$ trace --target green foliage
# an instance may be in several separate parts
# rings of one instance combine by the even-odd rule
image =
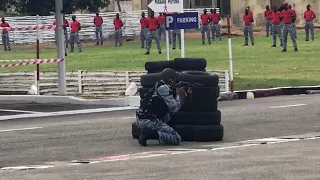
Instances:
[[[42,15],[42,16],[46,15],[50,15],[51,12],[55,12],[55,0],[6,0],[4,1],[9,1],[9,4],[13,5],[16,7],[16,11],[24,15]],[[99,10],[99,8],[103,8],[108,6],[110,2],[108,1],[110,0],[64,0],[64,7],[63,12],[67,14],[70,14],[76,10],[87,10],[90,12],[95,12]],[[0,10],[1,10],[1,6],[3,2],[1,0],[0,6]]]

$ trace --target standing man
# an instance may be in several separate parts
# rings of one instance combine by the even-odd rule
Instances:
[[[69,27],[69,23],[67,19],[66,20],[64,13],[63,16],[63,25],[62,25],[63,27],[65,40],[65,44],[66,48],[68,48],[69,40],[68,36],[68,32],[67,27]],[[57,31],[57,27],[55,27],[55,31],[56,39],[55,38],[56,42],[55,41],[56,45],[57,47],[57,40],[58,36]],[[56,23],[56,19],[53,23],[54,26],[58,25]]]
[[[120,19],[119,14],[118,12],[116,15],[116,17],[113,22],[114,23],[115,33],[115,45],[117,48],[118,44],[119,42],[119,47],[123,46],[122,45],[122,33],[123,21]]]
[[[281,28],[280,23],[282,20],[282,16],[281,12],[277,11],[277,9],[278,8],[274,7],[272,15],[272,31],[273,41],[273,45],[270,47],[276,47],[276,41],[277,35],[279,36],[280,44],[280,46],[283,46],[283,42]]]
[[[307,9],[304,13],[305,25],[306,41],[309,41],[309,31],[311,31],[311,38],[313,42],[314,40],[314,28],[313,19],[317,18],[316,17],[315,13],[312,9],[311,11],[311,6],[309,3],[307,6]]]
[[[158,31],[160,24],[158,18],[154,17],[154,11],[151,11],[151,15],[148,19],[148,29],[149,31],[147,39],[147,52],[144,54],[148,55],[150,54],[150,50],[153,38],[155,41],[157,46],[158,52],[159,54],[163,54],[161,53],[160,40],[158,35]]]
[[[72,22],[70,24],[71,29],[70,38],[71,53],[75,52],[74,51],[74,43],[76,42],[80,53],[81,51],[82,53],[82,49],[80,40],[79,35],[79,31],[81,30],[81,26],[80,22],[76,20],[76,16],[74,14],[72,17]]]
[[[5,28],[2,31],[2,42],[4,46],[4,51],[11,51],[10,43],[9,34],[9,30],[6,28],[10,28],[10,25],[6,22],[4,16],[1,20],[1,22],[0,27]]]
[[[94,18],[94,23],[96,27],[95,34],[96,34],[96,38],[97,42],[96,45],[100,45],[99,44],[100,41],[102,46],[103,44],[103,34],[102,29],[103,19],[100,15],[99,17],[99,12],[97,12],[95,17]]]
[[[161,42],[161,37],[163,33],[164,37],[164,41],[166,40],[165,29],[165,19],[163,13],[159,13],[159,16],[157,17],[160,25],[159,32],[158,32],[159,34],[159,38]]]
[[[265,23],[266,27],[265,25],[266,29],[266,37],[269,37],[269,29],[272,35],[273,30],[272,32],[272,18],[273,20],[272,15],[273,12],[270,8],[268,4],[264,13],[264,14],[266,21]]]
[[[205,8],[203,11],[203,15],[202,13],[200,17],[201,19],[201,27],[202,43],[204,46],[205,42],[205,33],[207,34],[208,42],[210,45],[211,43],[210,32],[209,28],[210,18],[209,14],[207,14],[207,10]]]
[[[218,37],[220,41],[222,40],[221,35],[221,27],[219,23],[219,22],[221,19],[220,14],[216,12],[216,9],[211,9],[210,12],[211,12],[210,16],[210,20],[211,24],[210,22],[211,27],[212,41],[215,41],[215,37]]]
[[[156,134],[160,144],[173,145],[179,145],[181,142],[181,136],[171,127],[167,124],[170,122],[172,116],[179,111],[184,102],[186,97],[186,93],[184,88],[176,88],[175,93],[176,91],[177,97],[172,96],[174,95],[172,85],[177,84],[177,73],[173,69],[167,68],[162,71],[160,82],[159,80],[156,84],[152,91],[147,94],[141,101],[141,105],[136,112],[136,119],[137,125],[140,129],[140,133],[138,141],[141,146],[147,146],[147,140],[149,139],[151,132],[156,132]]]
[[[249,11],[247,8],[245,11],[245,15],[243,17],[244,22],[245,26],[244,27],[244,31],[245,41],[244,46],[248,46],[248,36],[250,36],[252,46],[253,44],[254,46],[254,40],[252,26],[252,22],[254,22],[251,15],[249,15]]]
[[[148,44],[146,43],[148,32],[148,27],[147,29],[148,24],[148,20],[145,16],[145,14],[143,11],[141,15],[142,18],[140,20],[141,29],[140,33],[141,47],[141,48],[145,48],[145,44]]]
[[[289,33],[292,40],[294,48],[294,51],[298,51],[297,42],[296,42],[294,26],[293,23],[295,22],[296,18],[296,16],[294,12],[290,10],[287,3],[284,4],[283,18],[284,24],[283,35],[284,39],[283,48],[282,52],[287,52],[287,43],[288,35]]]
[[[295,18],[292,24],[294,29],[295,38],[297,38],[296,24],[296,20]],[[290,11],[292,11],[292,12],[296,17],[296,11],[292,9],[291,5],[288,6]]]
[[[176,48],[176,38],[178,38],[179,44],[179,49],[181,49],[181,30],[179,29],[174,29],[176,30],[172,30],[173,42],[173,50],[177,49]]]

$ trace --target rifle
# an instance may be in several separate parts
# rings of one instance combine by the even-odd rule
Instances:
[[[172,85],[173,88],[176,89],[174,88],[179,88],[184,87],[187,95],[187,99],[188,97],[191,101],[192,99],[192,88],[195,87],[204,87],[204,85],[199,83],[194,83],[190,82],[180,81],[180,82],[174,85]]]

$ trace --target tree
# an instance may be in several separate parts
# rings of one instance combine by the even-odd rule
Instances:
[[[2,11],[6,12],[8,7],[8,0],[1,0],[0,3],[0,11]]]
[[[55,0],[9,0],[10,5],[11,4],[15,6],[17,11],[18,12],[25,15],[42,15],[42,16],[46,15],[50,15],[51,12],[55,12]],[[87,10],[90,12],[95,12],[99,10],[99,8],[103,8],[108,6],[110,2],[108,1],[110,0],[64,0],[64,6],[63,13],[68,14],[70,14],[76,10]]]

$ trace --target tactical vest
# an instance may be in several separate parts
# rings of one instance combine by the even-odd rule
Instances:
[[[167,105],[159,94],[158,92],[158,88],[166,83],[162,81],[161,81],[157,83],[156,84],[149,92],[147,92],[141,100],[140,110],[142,110],[143,114],[144,117],[138,117],[141,118],[155,118],[162,119],[169,111],[169,109]],[[154,92],[156,92],[156,96],[154,96]]]

